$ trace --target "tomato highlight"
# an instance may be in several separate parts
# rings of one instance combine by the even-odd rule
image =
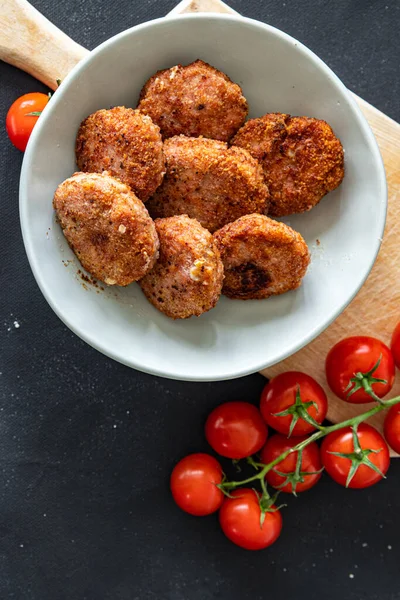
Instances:
[[[326,360],[326,374],[328,383],[331,389],[339,398],[350,403],[364,403],[381,400],[391,389],[394,383],[395,369],[393,357],[389,348],[378,339],[366,336],[356,336],[342,339],[330,351]]]
[[[261,524],[261,517],[260,496],[255,490],[247,488],[232,491],[231,496],[225,499],[219,513],[219,520],[223,532],[230,541],[244,549],[251,550],[260,550],[266,548],[275,542],[281,533],[282,525],[282,519],[280,511],[273,505],[265,512],[265,516]]]
[[[252,455],[260,450],[265,443],[268,433],[267,427],[258,409],[250,403],[236,401],[238,402],[227,402],[215,408],[210,414],[206,422],[205,429],[205,435],[208,442],[215,452],[225,457],[238,460]]]
[[[177,505],[184,511],[195,516],[205,516],[211,514],[219,509],[222,504],[224,497],[223,493],[217,486],[222,483],[223,477],[222,467],[214,457],[204,453],[195,453],[187,456],[177,463],[172,472],[170,482],[170,486],[173,497]]]
[[[264,388],[261,395],[260,406],[261,413],[266,423],[277,431],[288,436],[300,436],[310,433],[320,426],[326,417],[328,405],[326,395],[323,389],[314,379],[302,372],[291,371],[282,373],[273,378]]]

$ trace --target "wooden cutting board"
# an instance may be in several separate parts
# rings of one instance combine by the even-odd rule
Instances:
[[[324,359],[332,345],[342,338],[350,335],[359,334],[376,336],[389,344],[392,329],[400,319],[400,278],[398,274],[400,262],[400,125],[354,94],[356,100],[369,123],[377,139],[385,165],[388,185],[389,201],[388,217],[382,246],[375,265],[367,281],[355,299],[336,321],[322,334],[306,347],[284,361],[262,372],[267,377],[271,377],[285,370],[300,370],[311,374],[327,389],[324,371]],[[30,73],[53,89],[57,87],[56,78],[63,79],[76,63],[89,52],[74,42],[54,26],[25,0],[8,0],[0,15],[0,58]],[[205,12],[236,13],[229,6],[219,0],[183,0],[169,15],[187,12]],[[330,401],[328,417],[334,423],[365,410],[365,405],[352,406],[340,401],[328,392]],[[372,419],[372,423],[382,429],[383,413]],[[400,376],[392,392],[400,395]]]

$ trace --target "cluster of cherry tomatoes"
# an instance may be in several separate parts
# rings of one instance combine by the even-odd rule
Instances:
[[[170,482],[173,498],[181,509],[195,516],[206,516],[219,510],[219,521],[224,534],[235,544],[250,550],[262,549],[270,545],[279,537],[282,526],[280,507],[276,506],[276,499],[279,492],[300,493],[316,485],[324,469],[338,484],[353,488],[364,488],[381,481],[388,469],[390,461],[388,444],[400,454],[400,404],[393,404],[386,417],[384,431],[386,440],[375,428],[355,418],[334,426],[322,426],[329,406],[324,389],[312,377],[300,372],[285,372],[272,379],[262,391],[259,408],[247,402],[227,402],[214,409],[208,417],[205,427],[205,436],[212,449],[218,454],[235,462],[244,459],[257,470],[255,475],[240,482],[227,482],[219,461],[209,454],[199,453],[186,456],[173,469]],[[352,403],[376,402],[376,411],[384,409],[381,399],[391,390],[395,377],[395,364],[400,370],[400,322],[393,335],[390,349],[378,339],[358,336],[344,339],[333,347],[326,358],[326,377],[331,390],[342,400]],[[256,491],[252,485],[258,480],[261,485],[261,492]],[[272,496],[268,491],[267,485],[276,490]],[[314,439],[324,438],[320,447]],[[276,432],[269,436],[268,427]]]

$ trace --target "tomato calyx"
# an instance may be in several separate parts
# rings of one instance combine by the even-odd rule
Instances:
[[[25,114],[27,115],[24,116],[30,116],[39,117],[42,113],[44,111],[33,111]],[[59,79],[56,80],[57,86],[58,87],[59,87],[61,83],[61,80]],[[48,95],[49,101],[52,97],[52,93],[50,92],[48,92]]]
[[[316,402],[312,401],[302,401],[300,393],[300,386],[297,386],[296,394],[294,403],[286,409],[277,413],[273,413],[273,416],[278,417],[292,416],[288,437],[292,435],[295,426],[300,418],[319,430],[323,430],[323,428],[309,413],[307,409],[313,406],[318,413],[318,406]]]
[[[266,483],[264,477],[260,480],[262,491],[261,496],[258,491],[254,489],[254,491],[257,495],[260,508],[260,528],[262,528],[267,513],[271,513],[279,511],[282,508],[286,507],[286,504],[282,504],[276,507],[276,502],[280,493],[279,489],[272,497],[268,492]]]
[[[352,463],[346,481],[346,488],[349,486],[360,465],[364,465],[376,472],[383,478],[387,478],[378,467],[370,461],[368,457],[371,453],[378,454],[383,448],[377,449],[362,449],[358,438],[357,429],[358,425],[356,424],[352,426],[352,434],[354,451],[350,453],[333,452],[329,452],[329,454],[343,458],[349,459]]]
[[[316,471],[301,471],[302,460],[303,456],[303,449],[298,450],[295,470],[290,472],[282,472],[275,468],[272,470],[277,474],[285,478],[282,484],[278,485],[278,489],[284,488],[286,485],[291,484],[292,494],[297,497],[296,489],[298,484],[305,482],[305,477],[307,476],[320,474],[324,469],[324,467]]]
[[[348,398],[356,392],[362,388],[372,399],[381,404],[383,404],[382,400],[376,395],[372,387],[372,384],[377,383],[381,383],[386,384],[388,380],[373,377],[374,372],[378,369],[382,358],[382,353],[378,360],[372,368],[367,373],[359,372],[355,373],[353,378],[351,378],[348,385],[346,389]]]
[[[223,471],[223,475],[221,483],[217,484],[215,484],[218,489],[227,497],[229,498],[233,498],[235,497],[230,494],[230,490],[234,490],[237,486],[235,482],[230,482],[227,477],[225,473]],[[236,468],[240,471],[241,471],[241,467],[237,464],[236,463]],[[236,460],[232,460],[232,463],[235,464]]]
[[[239,473],[243,470],[242,469],[240,465],[240,459],[232,459],[232,464],[235,468],[237,473]]]
[[[247,464],[251,466],[257,471],[263,468],[264,468],[265,465],[263,463],[255,461],[253,457],[251,456],[249,457],[247,457],[246,460]]]

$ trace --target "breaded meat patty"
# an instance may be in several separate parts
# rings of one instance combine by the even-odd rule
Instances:
[[[197,60],[186,66],[179,65],[158,72],[149,79],[141,91],[138,107],[142,112],[148,115],[159,125],[163,138],[166,138],[181,134],[194,137],[202,136],[223,141],[228,141],[244,123],[248,110],[247,102],[243,95],[240,86],[234,83],[223,73],[201,60]]]
[[[257,212],[262,214],[267,210],[268,190],[265,184],[261,166],[247,151],[236,147],[228,148],[224,142],[202,138],[191,138],[183,136],[177,136],[167,140],[164,144],[164,152],[166,160],[166,173],[163,183],[147,204],[151,216],[160,218],[181,214],[185,214],[198,220],[202,226],[212,232],[243,215]]]
[[[308,248],[302,236],[285,224],[273,220],[263,215],[255,214],[244,216],[215,232],[214,237],[224,265],[224,277],[223,294],[231,298],[244,300],[267,298],[272,295],[277,295],[299,287],[307,269],[310,259]]]
[[[272,113],[256,119],[249,120],[233,138],[232,143],[249,151],[262,165],[271,197],[268,214],[277,217],[307,211],[319,203],[324,195],[338,187],[344,176],[344,155],[341,143],[325,121],[306,117],[292,117],[286,114]]]
[[[160,256],[154,267],[139,283],[148,300],[159,310],[173,319],[184,319],[194,315],[198,316],[214,307],[220,297],[223,278],[223,267],[219,252],[214,242],[212,235],[195,220],[185,215],[155,220],[156,227],[160,242]]]
[[[161,182],[165,171],[161,137],[159,127],[152,122],[151,118],[133,109],[122,107],[117,107],[107,110],[100,110],[90,115],[81,123],[76,140],[76,159],[79,170],[86,172],[101,172],[106,170],[112,175],[117,177],[131,188],[136,195],[144,202],[153,194]]]
[[[159,244],[155,226],[144,205],[127,186],[105,172],[101,174],[78,172],[58,186],[54,196],[53,205],[67,241],[84,268],[96,278],[110,285],[125,286],[141,278],[154,264],[158,255]]]

